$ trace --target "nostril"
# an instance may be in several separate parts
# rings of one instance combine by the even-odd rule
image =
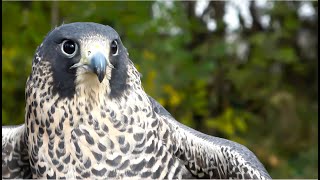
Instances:
[[[91,52],[92,51],[88,51],[88,56],[90,56]]]

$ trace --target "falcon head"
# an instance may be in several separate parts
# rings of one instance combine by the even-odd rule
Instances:
[[[38,48],[33,63],[33,69],[31,74],[31,78],[36,74],[41,75],[47,68],[47,72],[51,74],[48,85],[52,86],[52,92],[62,98],[72,98],[78,89],[88,90],[92,90],[104,88],[112,96],[119,96],[126,88],[126,81],[128,76],[127,69],[131,61],[128,58],[128,54],[126,49],[123,45],[117,32],[111,27],[95,23],[70,23],[57,27],[48,33],[42,44]]]

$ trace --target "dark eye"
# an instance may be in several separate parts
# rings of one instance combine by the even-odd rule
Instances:
[[[77,44],[71,40],[64,40],[62,43],[62,52],[68,56],[69,57],[73,57],[75,54],[77,50]]]
[[[116,40],[113,40],[110,47],[111,53],[113,56],[117,55],[118,53],[118,44]]]

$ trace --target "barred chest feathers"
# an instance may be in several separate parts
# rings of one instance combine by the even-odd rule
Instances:
[[[33,175],[42,178],[76,178],[103,177],[117,178],[126,177],[151,177],[155,178],[174,177],[181,177],[184,169],[170,168],[173,166],[180,167],[181,162],[177,159],[172,157],[172,147],[164,145],[170,143],[169,133],[169,127],[164,124],[160,121],[157,113],[152,108],[148,97],[144,92],[138,82],[128,79],[128,90],[124,92],[122,96],[115,99],[110,98],[108,88],[102,88],[91,86],[79,86],[73,99],[61,99],[57,96],[51,97],[52,93],[47,93],[30,89],[33,96],[28,102],[28,119],[35,119],[28,121],[27,126],[29,144],[32,146],[29,150]],[[130,76],[138,76],[137,72],[132,67],[128,67]],[[167,167],[169,171],[162,171]],[[156,158],[162,159],[157,162]],[[47,102],[43,103],[44,98]],[[36,106],[33,104],[40,104]]]

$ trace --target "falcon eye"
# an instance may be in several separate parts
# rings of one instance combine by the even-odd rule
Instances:
[[[75,55],[77,48],[77,44],[74,42],[70,40],[64,40],[62,43],[62,52],[69,57],[73,57]]]
[[[118,44],[116,40],[113,40],[110,47],[111,52],[113,56],[117,55],[118,53]]]

